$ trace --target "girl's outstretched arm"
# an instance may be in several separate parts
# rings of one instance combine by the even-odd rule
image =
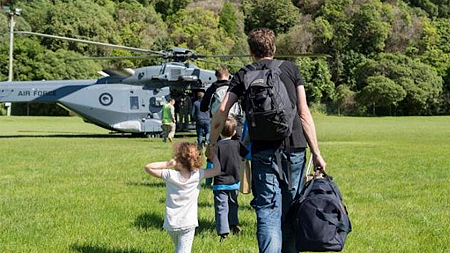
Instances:
[[[151,175],[157,177],[157,178],[161,178],[162,176],[162,174],[161,170],[164,169],[175,167],[176,163],[177,162],[173,159],[169,160],[171,161],[163,162],[154,162],[150,163],[145,166],[145,171]]]
[[[204,171],[204,176],[205,178],[209,178],[214,177],[220,174],[221,170],[221,166],[219,161],[217,155],[214,155],[213,162],[213,167],[212,169],[208,169]]]

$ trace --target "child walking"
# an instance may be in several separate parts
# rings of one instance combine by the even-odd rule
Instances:
[[[148,163],[145,167],[145,171],[158,178],[162,178],[165,182],[166,186],[166,203],[164,223],[163,228],[167,230],[174,244],[176,253],[189,253],[191,250],[195,232],[195,228],[198,226],[197,209],[198,198],[201,180],[204,178],[214,177],[220,173],[221,167],[217,155],[213,159],[213,168],[208,170],[201,169],[203,160],[195,143],[182,142],[174,145],[174,157],[169,161]]]
[[[225,239],[231,231],[235,234],[240,232],[238,213],[238,198],[237,200],[240,184],[240,165],[243,157],[247,155],[248,151],[241,142],[232,138],[236,133],[237,122],[233,117],[229,117],[225,122],[221,135],[222,139],[218,141],[215,153],[219,159],[222,170],[218,176],[214,177],[213,191],[214,199],[216,230],[221,240]]]

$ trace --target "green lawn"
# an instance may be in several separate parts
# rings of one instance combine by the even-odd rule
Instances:
[[[0,121],[0,252],[99,252],[110,253],[129,252],[172,252],[173,248],[169,236],[161,229],[164,211],[164,185],[144,172],[143,167],[147,162],[169,159],[171,155],[171,145],[158,139],[134,138],[118,135],[111,135],[108,131],[86,123],[76,117],[3,117]],[[450,252],[450,173],[449,169],[450,145],[450,117],[405,117],[367,118],[314,115],[321,150],[328,164],[328,172],[334,177],[342,192],[353,224],[353,232],[349,234],[344,252]],[[232,236],[221,244],[215,233],[212,191],[203,188],[199,201],[199,226],[194,241],[193,252],[257,252],[255,232],[255,215],[249,204],[251,195],[240,195],[240,217],[244,232],[238,236]],[[194,137],[175,139],[195,141]]]

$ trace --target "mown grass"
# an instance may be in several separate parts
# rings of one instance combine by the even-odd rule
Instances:
[[[165,191],[163,184],[145,173],[142,168],[146,162],[169,159],[171,155],[171,145],[158,139],[134,138],[117,135],[110,135],[107,131],[83,122],[78,117],[0,117],[0,252],[105,252],[110,253],[129,252],[170,252],[174,250],[168,235],[161,229],[163,220]],[[357,118],[314,115],[321,149],[328,164],[328,170],[340,187],[353,224],[353,232],[349,235],[344,252],[450,252],[449,179],[450,175],[448,158],[450,154],[450,117],[415,117]],[[193,252],[257,252],[255,232],[255,215],[249,204],[251,195],[240,195],[240,217],[244,232],[220,243],[214,229],[213,197],[210,189],[202,189],[199,201],[199,227],[194,241]],[[195,141],[193,137],[175,139]]]

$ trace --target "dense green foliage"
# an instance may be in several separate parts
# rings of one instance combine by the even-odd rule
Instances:
[[[103,253],[174,252],[169,235],[162,228],[164,213],[165,189],[162,181],[147,175],[142,167],[150,161],[168,160],[171,156],[171,145],[158,139],[129,138],[125,136],[107,134],[107,130],[85,123],[79,117],[0,117],[0,211],[0,244],[2,253],[30,252],[61,253]],[[349,234],[343,253],[385,253],[450,252],[450,216],[448,211],[450,191],[448,161],[450,154],[450,117],[335,117],[314,114],[321,151],[328,164],[327,169],[339,186],[353,224],[353,231]],[[215,232],[214,220],[213,195],[210,189],[202,188],[200,192],[198,214],[200,226],[196,230],[192,252],[217,253],[231,252],[248,253],[258,252],[256,241],[256,216],[250,204],[252,195],[239,195],[239,214],[243,233],[237,236],[233,235],[221,243]],[[177,141],[195,141],[195,137],[174,139]]]
[[[325,59],[296,59],[307,83],[308,98],[310,103],[322,103],[328,107],[328,112],[350,114],[403,115],[425,115],[450,114],[450,1],[426,0],[363,1],[341,0],[332,1],[318,0],[214,0],[210,1],[192,0],[76,0],[72,1],[62,0],[16,0],[14,6],[23,9],[22,16],[16,17],[16,30],[24,30],[163,51],[171,46],[187,47],[201,54],[248,54],[245,33],[256,27],[269,27],[277,33],[277,53],[284,55],[299,53],[323,53],[331,56]],[[133,52],[40,37],[16,35],[15,40],[14,80],[69,79],[95,78],[97,71],[104,67],[136,67],[158,63],[156,59],[111,62],[75,61],[65,61],[64,59],[83,56],[112,56],[133,55]],[[8,18],[3,13],[0,17],[0,80],[6,80],[8,73]],[[232,72],[251,59],[233,58],[226,61]],[[369,94],[385,92],[393,89],[397,91],[390,94],[391,98],[378,98],[376,102],[367,99]],[[217,68],[217,64],[198,62],[199,67],[211,69]],[[341,109],[343,101],[352,102]],[[221,62],[226,60],[217,58],[209,60]],[[342,87],[347,87],[349,92],[343,92]],[[3,0],[0,4],[11,4]],[[401,88],[407,93],[404,97]]]
[[[291,1],[301,10],[304,22],[291,30],[289,45],[304,51],[312,50],[330,54],[329,65],[335,87],[344,85],[357,94],[359,106],[355,107],[354,114],[359,114],[366,109],[368,113],[376,112],[377,115],[387,115],[393,113],[397,115],[425,115],[448,113],[450,102],[448,98],[449,91],[448,87],[449,83],[448,73],[450,68],[449,50],[450,21],[445,13],[436,10],[445,10],[449,7],[440,1],[355,1],[344,0],[333,1],[296,0]],[[374,110],[374,101],[368,100],[368,91],[374,92],[392,88],[400,92],[395,92],[396,98],[378,100],[375,106],[380,110]],[[386,85],[392,82],[379,83],[385,88],[377,87],[377,81],[382,81],[379,76],[384,76],[391,79],[408,93],[405,97],[398,86]],[[345,99],[337,96],[335,101],[337,109]],[[378,80],[363,91],[368,84],[367,80],[372,77],[371,81]],[[351,97],[355,94],[346,92]]]

